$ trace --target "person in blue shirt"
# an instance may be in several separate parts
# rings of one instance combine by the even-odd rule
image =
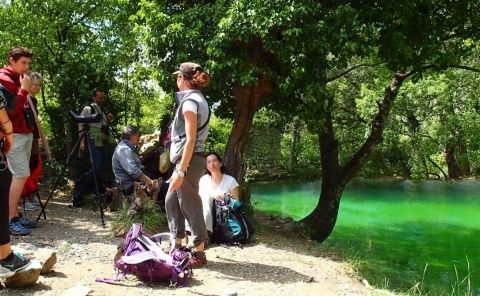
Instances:
[[[143,171],[144,167],[141,163],[138,155],[136,151],[136,145],[138,144],[140,137],[140,128],[131,125],[127,125],[122,132],[122,140],[115,149],[112,159],[112,168],[114,173],[117,186],[125,196],[131,195],[134,191],[134,182],[137,181],[143,182],[151,188],[157,185],[155,180],[150,179]]]

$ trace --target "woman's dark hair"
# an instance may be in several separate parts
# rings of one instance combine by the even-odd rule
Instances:
[[[225,173],[225,166],[223,164],[223,160],[219,154],[215,152],[211,152],[207,153],[205,158],[208,158],[208,156],[214,155],[220,163],[221,161],[222,163],[222,164],[220,168],[221,173]],[[205,173],[211,175],[211,172],[206,169],[205,168]]]
[[[8,59],[11,58],[12,58],[14,62],[16,62],[22,57],[32,58],[33,56],[33,54],[31,50],[27,48],[23,47],[12,47],[8,54]]]
[[[210,78],[208,74],[202,71],[198,71],[197,69],[197,71],[193,76],[191,80],[188,81],[196,88],[200,89],[205,87],[208,83]]]
[[[179,65],[179,69],[172,74],[182,75],[185,80],[195,89],[200,89],[206,86],[210,78],[208,74],[204,72],[202,67],[198,64],[191,62],[185,62]]]
[[[141,128],[129,125],[128,125],[126,126],[125,126],[122,132],[122,136],[121,134],[123,140],[130,140],[130,139],[133,135],[141,133],[140,132],[140,129]]]

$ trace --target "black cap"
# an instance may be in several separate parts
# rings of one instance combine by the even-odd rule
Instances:
[[[203,72],[201,71],[203,71],[202,67],[198,64],[190,62],[185,62],[181,64],[180,65],[177,71],[176,71],[172,74],[181,74],[187,77],[188,78],[192,78],[197,71]]]

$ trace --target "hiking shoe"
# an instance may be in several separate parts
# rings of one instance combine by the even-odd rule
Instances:
[[[31,202],[26,201],[24,209],[27,211],[33,211],[40,210],[41,208],[40,206],[36,205]]]
[[[28,219],[21,217],[23,218],[19,218],[19,222],[23,227],[31,229],[37,227],[37,223],[36,222],[32,220],[28,220]]]
[[[205,266],[207,263],[205,252],[194,252],[193,251],[192,256],[189,261],[192,269],[197,268],[199,268]]]
[[[19,219],[16,221],[10,221],[9,224],[9,229],[11,234],[14,235],[18,235],[22,236],[31,234],[31,230],[26,228],[20,223]]]
[[[6,278],[11,277],[17,273],[18,272],[23,270],[28,267],[31,262],[32,261],[28,258],[19,253],[14,251],[14,256],[11,260],[7,261],[4,260],[0,261],[0,278]]]

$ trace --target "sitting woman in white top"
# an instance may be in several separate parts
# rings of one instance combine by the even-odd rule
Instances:
[[[239,200],[239,185],[233,177],[224,173],[225,169],[223,166],[221,157],[217,153],[213,152],[206,155],[206,174],[200,178],[199,185],[199,194],[202,200],[204,217],[208,233],[213,233],[213,219],[214,213],[212,213],[213,203],[214,199],[221,201],[225,193],[228,193],[233,199]]]

